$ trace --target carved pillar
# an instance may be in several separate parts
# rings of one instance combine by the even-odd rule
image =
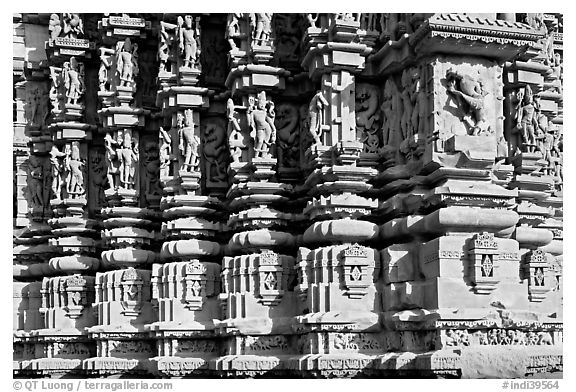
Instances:
[[[521,341],[528,330],[522,315],[515,316],[507,330],[498,322],[481,322],[482,315],[516,308],[539,314],[529,301],[527,281],[519,281],[526,241],[550,242],[549,231],[515,226],[528,218],[516,199],[529,193],[535,197],[537,193],[526,192],[512,181],[514,173],[521,172],[511,164],[504,97],[507,92],[506,79],[512,74],[502,65],[524,51],[522,47],[535,48],[539,33],[528,26],[502,20],[499,31],[480,28],[480,23],[491,23],[492,15],[435,14],[426,18],[418,29],[390,42],[371,58],[371,71],[385,78],[383,96],[383,122],[387,168],[376,178],[382,197],[377,219],[381,219],[380,237],[386,246],[382,251],[384,276],[386,283],[383,300],[389,334],[388,350],[397,352],[435,350],[433,354],[416,354],[410,365],[401,365],[438,374],[450,374],[468,371],[459,365],[459,355],[477,355],[485,344],[504,345],[515,340]],[[561,328],[561,320],[541,314],[548,322],[544,335]],[[387,368],[400,366],[401,358],[394,354],[377,366]],[[531,358],[540,358],[549,350],[536,347],[528,351]],[[508,38],[498,40],[498,46],[484,43],[501,36],[504,30]],[[431,310],[439,316],[430,323],[424,314]],[[552,370],[558,365],[556,357],[546,365]],[[456,315],[445,310],[459,307]]]
[[[220,295],[222,310],[222,320],[217,327],[223,342],[224,355],[209,364],[212,369],[232,375],[257,375],[270,370],[281,371],[279,367],[290,352],[288,343],[291,332],[286,323],[295,309],[292,281],[294,258],[290,256],[295,244],[294,231],[287,227],[294,215],[283,212],[282,202],[287,201],[291,186],[277,181],[278,132],[275,121],[277,113],[273,96],[285,89],[285,77],[290,74],[283,69],[269,65],[274,51],[274,32],[271,25],[272,14],[243,14],[239,19],[237,14],[228,14],[228,37],[232,37],[229,58],[232,68],[225,82],[231,93],[226,105],[228,145],[232,159],[229,172],[232,183],[227,194],[230,215],[227,223],[232,237],[225,248],[222,273],[223,291]]]
[[[37,87],[32,94],[36,105],[31,105],[30,145],[35,154],[42,154],[44,162],[42,176],[37,155],[33,155],[29,164],[29,180],[35,181],[32,187],[36,199],[40,199],[40,188],[36,185],[42,177],[44,205],[52,207],[52,218],[47,221],[52,228],[48,246],[30,240],[35,236],[24,235],[29,238],[21,243],[35,244],[34,250],[44,253],[42,257],[50,258],[47,264],[29,265],[27,271],[30,276],[44,276],[42,287],[43,304],[40,311],[44,317],[44,323],[33,335],[36,351],[35,359],[31,360],[28,366],[39,374],[59,375],[80,369],[82,358],[71,356],[60,356],[55,348],[54,336],[59,336],[62,342],[80,342],[88,350],[90,345],[84,327],[92,325],[91,306],[85,302],[74,311],[76,315],[72,316],[61,310],[69,303],[47,303],[47,285],[59,287],[55,296],[66,295],[67,287],[64,283],[68,278],[62,275],[78,273],[81,280],[94,279],[86,276],[98,268],[99,260],[95,257],[95,247],[99,232],[93,229],[95,222],[87,217],[87,144],[95,127],[84,122],[85,83],[84,60],[90,57],[90,50],[94,46],[76,26],[82,23],[79,14],[65,14],[51,14],[49,25],[49,38],[46,44],[51,83],[43,93]],[[26,253],[21,248],[20,257],[34,249],[29,248]],[[93,293],[93,288],[84,288]]]
[[[150,27],[150,22],[138,17],[111,14],[98,21],[98,28],[103,46],[99,47],[100,65],[98,73],[99,90],[97,94],[101,105],[98,115],[102,123],[106,180],[101,182],[106,185],[104,195],[107,205],[100,212],[103,221],[102,240],[105,249],[101,254],[102,269],[107,271],[96,273],[94,309],[98,317],[93,327],[87,329],[90,336],[96,343],[96,355],[83,361],[84,371],[90,374],[101,375],[135,373],[143,372],[147,364],[147,357],[153,354],[153,346],[144,330],[144,325],[156,319],[150,296],[150,265],[156,258],[155,245],[159,217],[157,211],[147,207],[158,203],[154,201],[153,181],[150,167],[154,165],[154,151],[141,135],[149,111],[140,107],[142,101],[137,98],[143,87],[136,82],[142,66],[139,60],[141,47]]]
[[[206,374],[209,360],[218,352],[214,322],[219,317],[220,267],[218,263],[221,250],[219,242],[223,227],[219,220],[220,201],[211,194],[221,195],[227,187],[224,156],[225,128],[213,119],[204,120],[200,113],[209,107],[209,89],[197,86],[202,73],[200,58],[200,16],[166,14],[160,24],[160,35],[169,27],[173,33],[173,56],[168,58],[170,71],[175,78],[166,80],[166,69],[158,75],[162,89],[158,91],[157,102],[162,109],[163,126],[160,130],[160,151],[161,163],[160,178],[164,193],[160,205],[164,219],[161,231],[163,242],[158,265],[154,264],[152,274],[152,295],[159,321],[148,325],[150,336],[156,340],[158,351],[151,361],[154,373],[165,376],[181,376]]]
[[[558,291],[551,293],[552,297],[545,305],[537,304],[544,299],[550,289],[536,288],[533,274],[536,270],[528,268],[535,252],[547,252],[539,258],[562,261],[562,215],[561,211],[563,180],[563,110],[562,106],[563,94],[563,57],[562,34],[559,30],[561,14],[543,14],[541,18],[534,14],[521,14],[522,22],[527,23],[539,38],[535,45],[512,61],[505,63],[506,118],[505,123],[507,139],[512,149],[509,160],[516,170],[510,186],[518,188],[517,208],[520,218],[514,237],[519,241],[527,272],[523,275],[528,282],[528,293],[534,309],[557,308],[553,303],[558,301]]]
[[[314,135],[315,143],[310,151],[315,155],[321,157],[330,147],[342,142],[361,149],[356,133],[355,98],[355,75],[361,72],[365,65],[365,58],[371,51],[370,47],[364,43],[356,43],[360,25],[359,14],[329,14],[320,16],[319,27],[312,26],[307,29],[304,39],[307,43],[308,51],[302,62],[302,66],[307,69],[310,77],[314,81],[320,81],[320,88],[310,104],[310,133]]]

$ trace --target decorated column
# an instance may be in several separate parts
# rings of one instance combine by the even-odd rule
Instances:
[[[222,309],[222,320],[217,327],[222,338],[223,356],[211,362],[211,368],[225,374],[241,376],[253,376],[268,372],[281,372],[283,359],[290,353],[290,317],[294,311],[293,275],[295,237],[287,225],[295,217],[276,208],[287,200],[291,186],[277,182],[277,135],[273,94],[281,92],[285,86],[285,78],[289,73],[283,69],[269,65],[273,52],[272,14],[229,14],[227,32],[230,45],[229,62],[232,68],[226,81],[230,94],[226,106],[228,125],[228,143],[232,160],[229,172],[232,183],[227,193],[228,207],[230,214],[227,224],[232,235],[226,247],[222,268],[222,291],[220,298]]]
[[[518,280],[524,268],[522,228],[516,226],[523,218],[521,211],[514,206],[522,191],[511,182],[514,170],[509,138],[505,128],[504,94],[505,90],[504,61],[514,58],[525,46],[534,47],[541,34],[528,25],[512,21],[496,20],[494,15],[435,14],[423,20],[417,29],[385,45],[372,59],[372,71],[384,77],[384,133],[388,145],[395,147],[387,158],[389,167],[376,179],[384,198],[380,208],[384,222],[380,228],[380,239],[388,246],[381,251],[386,285],[383,296],[386,328],[391,331],[388,349],[394,353],[383,356],[377,367],[384,370],[400,370],[458,375],[465,377],[491,376],[523,377],[526,373],[556,369],[561,365],[558,329],[562,324],[556,315],[535,310],[531,304],[527,280]],[[506,358],[520,355],[527,360],[521,366],[500,366]],[[532,274],[542,270],[541,258],[536,255]],[[547,234],[542,236],[529,229],[531,238],[546,241]],[[500,347],[505,345],[520,345],[524,347]],[[499,29],[485,28],[487,23]]]
[[[111,14],[101,19],[98,23],[102,44],[99,48],[100,64],[98,75],[99,87],[98,96],[101,106],[99,113],[104,135],[107,182],[108,187],[105,191],[105,198],[108,206],[101,210],[103,229],[101,233],[104,250],[101,254],[102,269],[108,271],[96,273],[94,307],[98,318],[94,326],[88,329],[90,336],[96,343],[96,355],[84,361],[83,368],[89,374],[104,376],[118,374],[138,374],[146,371],[149,357],[154,354],[154,346],[145,331],[145,324],[156,320],[157,316],[152,307],[150,286],[151,278],[151,263],[156,259],[155,244],[158,213],[151,209],[142,207],[141,189],[145,186],[144,174],[141,169],[141,155],[147,156],[146,150],[141,154],[140,140],[145,117],[150,112],[137,106],[134,99],[137,89],[136,78],[139,72],[139,41],[145,38],[151,24],[142,18]]]
[[[157,99],[162,108],[163,125],[160,129],[161,150],[161,168],[160,177],[164,193],[160,204],[163,214],[162,234],[163,242],[159,262],[153,265],[152,278],[152,294],[158,314],[158,321],[147,326],[151,336],[156,340],[158,350],[151,363],[152,373],[167,377],[177,377],[206,375],[208,371],[208,361],[218,354],[219,349],[215,334],[214,320],[219,318],[220,267],[221,251],[219,240],[222,225],[219,221],[220,201],[215,197],[206,195],[212,186],[211,179],[216,183],[218,170],[225,174],[218,152],[223,149],[213,138],[214,134],[220,133],[220,141],[224,143],[224,128],[201,122],[201,113],[209,106],[208,89],[197,86],[201,74],[200,57],[200,29],[198,16],[166,14],[160,24],[161,39],[169,26],[173,33],[169,39],[174,47],[170,69],[177,83],[172,85],[164,83],[165,67],[159,75],[160,89]]]

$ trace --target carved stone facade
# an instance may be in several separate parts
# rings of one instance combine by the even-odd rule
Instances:
[[[563,16],[559,14],[431,14],[277,14],[266,13],[182,14],[14,14],[14,29],[14,304],[13,311],[14,376],[136,377],[519,377],[563,371]]]

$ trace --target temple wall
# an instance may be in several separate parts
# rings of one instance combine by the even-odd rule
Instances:
[[[563,370],[563,16],[559,14],[66,14],[13,14],[13,168],[14,178],[13,319],[14,375],[20,377],[389,377],[519,378]]]

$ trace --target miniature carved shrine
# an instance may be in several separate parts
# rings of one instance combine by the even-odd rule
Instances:
[[[563,15],[546,13],[468,14],[282,14],[260,13],[182,14],[14,14],[14,98],[13,373],[19,377],[394,377],[515,378],[563,372]]]

